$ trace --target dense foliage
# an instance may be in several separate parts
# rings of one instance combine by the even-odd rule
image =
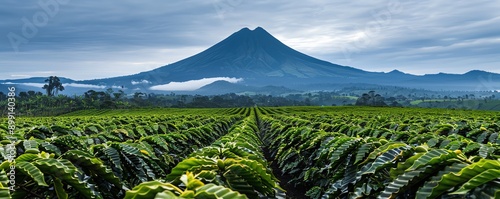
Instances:
[[[497,112],[466,111],[430,109],[344,107],[256,108],[205,109],[170,109],[90,110],[80,111],[57,117],[22,117],[16,119],[16,133],[13,138],[9,137],[6,118],[0,119],[0,162],[0,197],[5,198],[244,198],[282,198],[289,193],[305,190],[302,194],[310,198],[500,198],[500,117]],[[15,140],[15,191],[8,191],[10,165],[8,158],[10,138]]]
[[[292,115],[279,112],[263,114],[262,123],[264,142],[268,144],[274,160],[278,163],[282,173],[293,176],[291,183],[310,188],[306,195],[312,198],[367,198],[376,196],[380,198],[482,198],[487,197],[498,198],[500,193],[500,166],[500,142],[498,135],[500,128],[500,116],[495,112],[483,112],[384,108],[349,108],[337,109],[333,112],[310,109],[293,109]]]

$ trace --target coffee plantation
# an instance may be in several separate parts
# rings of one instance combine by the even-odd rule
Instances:
[[[0,119],[1,158],[0,171],[0,198],[248,198],[488,198],[500,198],[500,116],[497,112],[432,109],[357,107],[255,107],[247,108],[92,110],[82,110],[55,117],[16,117],[16,129],[13,137],[8,133],[7,118]],[[14,153],[15,165],[9,160],[9,153]],[[13,190],[9,189],[11,179],[15,180]],[[14,176],[10,175],[11,167],[15,172]]]

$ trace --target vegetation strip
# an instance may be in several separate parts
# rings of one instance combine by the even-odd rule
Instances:
[[[205,147],[192,153],[189,157],[178,164],[167,177],[167,181],[172,182],[167,186],[178,187],[172,190],[166,190],[160,187],[153,189],[145,189],[150,183],[140,184],[131,191],[127,192],[126,198],[134,198],[145,195],[157,196],[160,194],[175,195],[183,197],[187,197],[202,198],[206,195],[210,195],[213,193],[206,193],[203,187],[210,186],[222,186],[234,191],[233,195],[244,198],[276,197],[278,190],[283,191],[270,169],[261,149],[262,143],[257,135],[258,129],[255,119],[255,116],[252,114],[228,131],[230,132],[213,143],[211,146]],[[192,181],[185,181],[191,177]],[[197,184],[197,186],[190,186],[190,184]],[[228,196],[219,198],[233,198]],[[238,194],[244,194],[242,197]]]
[[[169,116],[159,113],[152,115],[89,117],[39,118],[19,119],[23,122],[17,123],[19,129],[15,135],[18,140],[15,145],[17,151],[21,154],[16,159],[16,186],[14,192],[2,192],[3,198],[31,198],[35,197],[64,198],[123,198],[126,191],[143,182],[158,179],[165,178],[172,168],[186,156],[195,150],[209,145],[218,138],[227,133],[229,128],[243,117],[234,110],[227,109],[222,111],[220,116],[211,116],[211,114],[197,114],[191,110],[180,112],[173,116]],[[6,172],[10,164],[7,159],[6,148],[10,141],[6,137],[7,133],[2,131],[2,146],[0,152],[3,161],[0,165],[0,179],[6,179]],[[3,187],[9,181],[1,181]]]
[[[229,198],[274,198],[297,197],[320,198],[446,198],[454,197],[465,198],[500,198],[500,141],[498,137],[500,126],[498,113],[493,112],[361,107],[291,107],[269,108],[256,107],[252,108],[212,109],[145,109],[124,111],[108,111],[93,115],[90,109],[87,116],[42,117],[16,118],[15,149],[19,155],[15,159],[15,192],[8,191],[9,179],[7,175],[10,165],[7,147],[11,143],[6,118],[2,119],[1,129],[0,170],[1,198],[8,198]],[[293,190],[285,194],[280,185]]]
[[[309,198],[361,198],[377,196],[381,198],[433,198],[460,195],[467,197],[498,197],[500,193],[498,169],[500,153],[498,134],[500,129],[497,118],[483,118],[470,114],[467,121],[462,118],[447,118],[451,124],[430,123],[434,116],[426,114],[419,114],[400,117],[372,117],[361,109],[357,112],[330,112],[309,108],[310,113],[292,114],[299,112],[298,108],[279,109],[284,112],[290,111],[290,114],[274,113],[270,110],[262,111],[267,113],[261,117],[262,124],[267,127],[263,143],[268,143],[271,155],[278,164],[283,174],[296,176],[288,182],[299,186],[314,185],[306,194]],[[403,110],[391,114],[404,114]]]

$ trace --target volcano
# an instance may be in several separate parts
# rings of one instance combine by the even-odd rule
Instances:
[[[249,80],[257,78],[306,78],[329,77],[351,75],[357,75],[365,73],[364,71],[349,67],[341,66],[317,59],[299,52],[287,46],[278,40],[261,27],[259,27],[254,30],[244,28],[215,45],[204,51],[196,55],[173,64],[162,67],[152,71],[153,73],[166,75],[165,77],[169,79],[174,77],[178,80],[188,80],[194,78],[218,77],[222,76],[242,78]]]
[[[275,88],[305,91],[318,90],[330,90],[339,89],[344,85],[348,86],[369,84],[373,85],[396,86],[434,90],[458,90],[462,91],[493,90],[500,90],[499,84],[494,81],[500,79],[500,74],[474,70],[464,74],[447,74],[443,73],[419,76],[405,73],[395,70],[388,73],[366,71],[347,66],[339,65],[318,59],[294,50],[277,39],[260,26],[252,30],[245,28],[239,30],[220,42],[197,54],[177,62],[148,71],[132,75],[102,79],[79,81],[68,81],[62,83],[72,83],[90,85],[97,85],[101,88],[118,87],[144,92],[168,91],[173,87],[162,87],[171,84],[179,85],[179,82],[188,82],[194,84],[199,84],[197,88],[202,89],[204,94],[213,92],[209,88],[220,88],[222,84],[230,88],[217,90],[216,94],[222,90],[238,91],[245,92],[245,89],[252,90],[259,90],[259,88]],[[7,81],[10,82],[33,82],[26,80]],[[211,82],[217,85],[208,86]],[[219,81],[228,81],[225,83]]]
[[[265,86],[269,85],[293,87],[305,84],[324,83],[361,82],[371,73],[347,66],[343,66],[320,60],[297,51],[289,47],[274,37],[263,28],[259,27],[253,30],[244,28],[234,33],[222,41],[200,53],[172,64],[167,65],[150,71],[128,76],[97,80],[87,81],[83,82],[93,84],[106,82],[109,83],[113,82],[116,85],[130,85],[131,82],[141,82],[145,80],[151,85],[157,85],[166,84],[172,82],[181,82],[206,78],[225,77],[238,78],[243,79],[244,84],[255,86]]]

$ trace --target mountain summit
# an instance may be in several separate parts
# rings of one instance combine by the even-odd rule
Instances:
[[[261,27],[252,30],[244,28],[206,50],[198,54],[174,64],[170,65],[154,70],[154,72],[163,73],[182,73],[192,71],[189,75],[188,79],[203,74],[203,77],[214,77],[227,76],[243,78],[280,77],[290,77],[305,78],[323,76],[331,76],[358,73],[363,71],[352,68],[337,65],[314,58],[299,52],[287,46],[278,40]]]
[[[128,76],[86,81],[80,83],[111,86],[116,85],[138,90],[149,89],[153,86],[159,86],[175,82],[184,82],[194,80],[221,79],[234,78],[240,80],[239,84],[256,87],[269,86],[284,86],[291,89],[314,90],[325,90],[332,89],[332,85],[360,83],[366,84],[392,85],[431,89],[456,89],[460,90],[475,89],[484,75],[493,75],[493,79],[500,78],[500,75],[486,72],[482,73],[473,71],[464,75],[454,75],[442,74],[417,76],[400,72],[396,70],[388,73],[369,72],[346,66],[343,66],[320,60],[297,51],[284,44],[261,27],[252,30],[245,28],[241,29],[213,46],[195,55],[182,60],[150,71]]]
[[[369,85],[399,86],[435,90],[467,90],[471,91],[500,90],[496,80],[500,79],[500,74],[474,70],[464,74],[447,74],[443,73],[418,76],[395,70],[387,73],[379,72],[370,72],[317,59],[292,49],[274,37],[263,28],[259,27],[253,30],[246,28],[239,30],[220,42],[197,54],[174,63],[149,71],[143,72],[133,75],[94,80],[76,81],[65,79],[66,84],[72,83],[83,89],[94,89],[119,88],[132,92],[187,91],[193,91],[208,94],[228,92],[272,93],[298,91],[334,90],[346,87]],[[43,81],[36,78],[0,81],[0,85],[15,84],[21,84],[34,85]]]
[[[352,79],[363,76],[368,72],[357,69],[351,67],[341,66],[317,59],[297,51],[289,47],[274,37],[263,28],[259,27],[253,30],[246,28],[239,30],[220,42],[200,53],[172,64],[167,65],[150,71],[137,74],[131,76],[112,78],[106,81],[112,80],[117,85],[128,85],[131,81],[140,82],[147,79],[151,84],[165,84],[171,82],[180,82],[205,78],[222,77],[228,77],[243,78],[246,84],[261,85],[285,85],[284,82],[298,78],[303,80],[308,79],[315,83],[320,83],[326,78],[338,77],[341,78],[348,76]]]

